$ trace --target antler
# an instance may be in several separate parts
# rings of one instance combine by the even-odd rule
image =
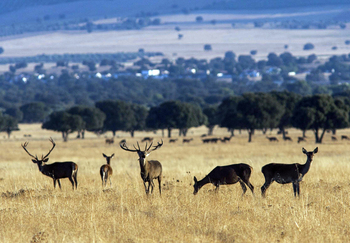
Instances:
[[[48,154],[43,157],[43,159],[47,158],[54,148],[56,144],[54,142],[52,138],[50,137],[49,141],[51,142],[53,146],[52,147],[48,153]]]
[[[27,153],[29,155],[35,159],[38,159],[37,156],[34,156],[31,154],[29,152],[26,148],[29,143],[30,142],[26,142],[20,146],[22,146],[22,147]]]
[[[140,151],[140,149],[138,142],[137,143],[138,147],[139,149],[138,149],[133,145],[135,149],[136,150],[129,149],[126,144],[127,143],[124,143],[120,144],[120,147],[124,150],[131,152],[136,152]]]
[[[158,144],[156,146],[152,146],[155,147],[151,150],[149,150],[152,144],[151,142],[151,144],[147,151],[150,152],[154,151],[159,148],[163,145],[163,141],[161,138],[161,144],[159,141]]]

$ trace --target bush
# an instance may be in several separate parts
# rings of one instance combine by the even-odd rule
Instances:
[[[196,18],[196,22],[203,22],[203,17],[201,16],[197,16]]]
[[[304,45],[303,50],[310,50],[314,49],[314,45],[312,43],[308,43]]]
[[[257,50],[251,50],[250,53],[252,55],[256,55],[257,54]]]
[[[205,44],[204,46],[204,50],[207,51],[211,51],[212,49],[211,45],[209,44]]]

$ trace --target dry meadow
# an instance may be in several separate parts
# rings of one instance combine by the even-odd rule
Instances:
[[[206,131],[203,127],[190,130],[189,136],[195,139],[189,144],[183,144],[180,140],[171,145],[165,137],[163,147],[151,154],[148,159],[159,159],[163,164],[162,196],[156,188],[152,195],[146,196],[140,176],[137,154],[124,151],[115,143],[111,145],[104,144],[105,137],[88,134],[86,140],[77,140],[72,133],[70,142],[64,143],[58,133],[41,130],[39,125],[33,125],[21,125],[21,130],[14,133],[10,141],[4,138],[0,140],[1,151],[0,158],[0,242],[346,242],[350,237],[350,185],[349,180],[350,168],[348,159],[350,155],[349,145],[350,141],[332,141],[328,133],[323,144],[318,145],[319,151],[315,156],[310,170],[301,184],[301,198],[294,198],[291,184],[283,185],[273,183],[267,192],[267,198],[261,198],[260,189],[264,181],[261,169],[263,165],[271,162],[294,163],[305,163],[306,157],[300,149],[313,150],[316,146],[313,140],[312,133],[308,132],[308,142],[299,145],[295,140],[302,132],[294,130],[289,131],[294,142],[285,142],[271,143],[258,131],[254,137],[252,143],[248,144],[246,132],[236,133],[229,143],[201,144],[200,135]],[[195,197],[193,193],[193,175],[200,179],[210,172],[215,166],[233,163],[247,163],[253,167],[251,181],[255,188],[255,196],[249,191],[242,197],[242,190],[239,184],[224,186],[216,193],[213,185],[205,185]],[[72,160],[79,164],[78,181],[78,191],[73,191],[68,179],[61,180],[62,190],[58,188],[54,189],[52,179],[41,174],[38,169],[21,147],[22,142],[29,140],[28,150],[32,153],[40,156],[52,147],[48,140],[51,135],[57,144],[50,156],[50,162]],[[102,153],[109,154],[116,153],[111,163],[114,170],[112,185],[102,188],[99,172],[100,166],[105,163]],[[120,133],[115,140],[125,138],[130,146],[145,135],[154,136],[159,140],[161,133],[156,134],[148,133],[137,133],[133,140],[126,134]],[[215,130],[217,136],[229,135],[224,128]],[[338,131],[338,136],[350,134],[348,130]],[[31,138],[24,138],[23,134],[32,134]]]

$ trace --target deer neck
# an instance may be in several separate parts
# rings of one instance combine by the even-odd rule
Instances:
[[[46,170],[46,165],[42,163],[37,163],[39,169],[41,173],[50,177],[52,177],[52,173],[50,173],[50,172]]]
[[[306,162],[305,164],[300,166],[299,171],[300,174],[302,174],[302,176],[306,174],[309,170],[311,165],[312,159],[313,158],[308,157]]]
[[[146,158],[142,159],[140,158],[139,160],[141,172],[141,174],[144,174],[146,169],[146,165],[147,161]]]
[[[209,183],[211,183],[209,176],[204,177],[202,180],[201,180],[197,182],[198,188],[199,189],[205,185]]]

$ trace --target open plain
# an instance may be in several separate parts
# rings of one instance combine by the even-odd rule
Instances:
[[[0,143],[0,221],[3,222],[0,228],[0,242],[7,242],[346,242],[350,237],[350,186],[349,141],[331,141],[331,135],[327,134],[322,144],[315,144],[312,132],[307,132],[307,142],[297,144],[296,139],[302,132],[290,129],[289,134],[294,141],[269,142],[260,131],[256,131],[252,143],[247,143],[247,133],[236,131],[235,136],[228,143],[206,144],[201,143],[200,135],[206,132],[204,127],[191,129],[188,136],[195,139],[188,144],[183,144],[181,138],[174,144],[163,138],[164,144],[161,148],[150,155],[148,159],[158,159],[163,164],[162,196],[155,189],[152,195],[146,196],[140,176],[137,154],[123,151],[118,144],[119,139],[125,138],[129,147],[146,136],[154,136],[156,141],[161,140],[161,132],[153,133],[137,132],[135,139],[124,133],[117,133],[114,144],[105,144],[105,137],[88,133],[85,140],[75,139],[73,133],[69,142],[63,143],[59,133],[41,130],[40,124],[20,125],[20,131],[14,132],[11,139],[1,138]],[[267,163],[305,163],[306,157],[302,152],[302,147],[309,151],[318,146],[319,151],[315,156],[309,172],[305,176],[300,186],[301,194],[300,198],[294,198],[291,184],[281,185],[274,182],[267,191],[267,198],[261,198],[260,188],[265,181],[260,168]],[[242,197],[242,188],[238,185],[221,186],[218,193],[214,192],[214,185],[205,185],[194,197],[193,192],[193,176],[201,179],[217,165],[225,165],[235,163],[246,163],[253,167],[251,182],[255,188],[255,197],[249,191]],[[39,156],[47,153],[51,147],[49,137],[53,138],[57,145],[50,155],[50,162],[71,160],[79,164],[78,181],[78,190],[74,192],[68,179],[61,179],[62,189],[54,189],[52,179],[41,174],[20,145],[29,140],[28,151]],[[111,163],[114,173],[112,177],[112,186],[102,187],[99,172],[100,166],[106,162],[101,153],[109,154],[116,153]],[[215,136],[221,137],[229,135],[225,129],[218,128],[214,132]],[[350,134],[350,130],[338,130],[337,136]],[[280,136],[273,131],[269,136]],[[31,133],[31,138],[22,136]]]

